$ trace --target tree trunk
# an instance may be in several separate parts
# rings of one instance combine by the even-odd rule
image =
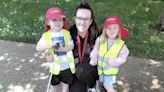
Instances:
[[[158,31],[163,32],[164,32],[164,10],[163,8],[162,12],[159,25],[158,30]]]

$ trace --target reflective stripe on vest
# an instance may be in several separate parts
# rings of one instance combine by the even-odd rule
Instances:
[[[60,71],[60,61],[57,56],[54,52],[53,48],[49,49],[50,56],[51,54],[54,58],[54,63],[51,63],[49,69],[50,73],[54,74],[55,75],[59,75]],[[74,74],[75,72],[75,68],[74,59],[72,51],[70,51],[66,52],[66,53],[68,60],[71,72]],[[50,31],[48,31],[43,34],[44,38],[45,39],[46,39],[47,44],[52,45],[53,44],[52,41]],[[65,46],[68,45],[68,41],[70,40],[70,35],[69,31],[68,31],[64,29],[62,30],[64,34],[64,38]]]
[[[109,60],[107,59],[110,59],[118,57],[118,56],[120,52],[120,51],[125,43],[123,40],[120,39],[118,40],[108,49],[108,46],[107,41],[103,43],[102,42],[99,46],[98,55],[98,74],[101,75],[101,74],[108,75],[113,75],[117,74],[119,69],[116,67],[111,67],[109,66],[107,61]]]

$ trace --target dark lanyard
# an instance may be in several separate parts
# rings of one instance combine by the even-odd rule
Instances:
[[[79,35],[77,36],[77,41],[78,41],[78,54],[80,54],[78,55],[79,57],[80,62],[82,62],[82,60],[84,56],[84,54],[87,46],[87,40],[88,40],[88,31],[85,36],[85,35],[84,46],[83,46],[83,52],[81,53],[81,42],[80,42],[80,36]],[[82,54],[82,55],[81,55]]]

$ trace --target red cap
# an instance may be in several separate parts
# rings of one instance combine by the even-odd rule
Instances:
[[[128,31],[126,30],[125,29],[122,25],[120,20],[119,17],[115,16],[110,16],[104,21],[104,25],[105,29],[108,25],[115,24],[119,24],[120,25],[121,37],[121,38],[126,39],[124,38],[128,38]]]
[[[69,29],[69,26],[65,18],[67,17],[64,15],[64,11],[61,9],[57,7],[51,7],[53,8],[49,8],[46,13],[45,26],[45,31],[48,31],[50,29],[47,23],[49,19],[50,20],[53,20],[59,18],[63,18],[64,20],[64,24],[63,28],[68,29]]]
[[[65,18],[65,16],[63,10],[59,8],[55,7],[51,8],[50,7],[47,11],[46,15],[46,19],[51,20],[53,20],[59,18]]]

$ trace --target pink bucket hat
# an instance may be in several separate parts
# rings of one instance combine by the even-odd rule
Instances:
[[[110,16],[104,21],[104,25],[105,29],[108,25],[115,24],[119,24],[120,26],[121,38],[125,39],[128,38],[128,31],[126,30],[125,29],[122,25],[120,20],[119,17],[115,16]]]
[[[63,28],[67,29],[68,31],[69,27],[69,26],[66,20],[66,16],[64,15],[64,11],[61,9],[57,7],[51,7],[53,8],[49,8],[46,13],[46,15],[45,19],[46,17],[45,22],[45,31],[48,31],[50,28],[47,22],[49,21],[47,20],[53,20],[59,18],[63,18],[64,20],[64,24]]]

